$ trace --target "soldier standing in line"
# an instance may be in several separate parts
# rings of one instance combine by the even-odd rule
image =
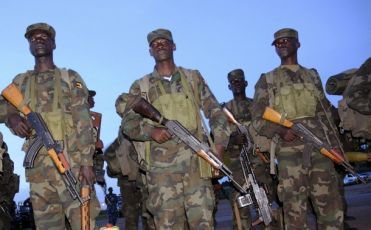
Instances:
[[[167,129],[145,119],[130,110],[123,118],[122,127],[123,132],[130,138],[137,141],[144,141],[148,146],[145,151],[147,162],[147,172],[149,196],[147,200],[147,208],[154,216],[155,224],[157,229],[183,229],[189,226],[190,229],[214,229],[213,219],[214,199],[213,188],[211,182],[211,166],[184,144],[174,140]],[[216,152],[220,157],[227,144],[227,122],[219,104],[198,70],[191,70],[176,66],[173,56],[176,47],[171,32],[165,29],[158,29],[149,33],[147,37],[150,54],[155,59],[155,66],[153,72],[134,82],[130,89],[129,93],[133,95],[142,96],[158,109],[166,118],[176,120],[197,136],[201,140],[205,140],[206,135],[203,130],[200,111],[202,109],[210,124],[216,142]]]
[[[117,207],[118,199],[116,194],[114,193],[113,192],[113,188],[111,187],[108,188],[108,193],[105,197],[105,202],[107,206],[108,219],[108,223],[114,225],[114,226],[116,225],[117,217]]]
[[[146,207],[146,202],[148,195],[146,172],[142,166],[145,156],[144,150],[138,147],[134,141],[129,140],[122,132],[121,128],[120,126],[118,137],[112,145],[111,152],[114,152],[113,157],[110,161],[111,169],[117,168],[117,173],[118,185],[120,188],[123,203],[122,212],[125,218],[125,228],[138,229],[139,220],[139,216],[141,216],[143,229],[155,229],[152,215],[148,211]],[[115,105],[117,114],[122,118],[124,115],[128,94],[123,92],[117,99]],[[116,167],[112,164],[118,162]],[[109,149],[105,150],[107,154]],[[110,160],[106,157],[107,162]],[[110,170],[108,166],[106,170]]]
[[[228,73],[228,79],[229,83],[228,88],[233,92],[233,99],[223,105],[233,114],[233,115],[239,123],[247,127],[248,131],[251,123],[251,111],[252,99],[246,96],[246,88],[248,84],[242,69],[235,69]],[[243,146],[251,135],[256,133],[250,133],[249,137],[239,133],[237,129],[236,125],[231,124],[230,127],[231,132],[226,154],[229,160],[225,162],[231,162],[227,165],[233,172],[233,176],[237,181],[238,183],[242,184],[246,183],[240,160],[240,154]],[[265,189],[270,203],[276,200],[276,192],[275,185],[269,173],[269,164],[265,155],[257,155],[255,149],[248,154],[251,163],[251,167],[256,177],[259,184]],[[254,226],[261,224],[255,221],[253,225],[253,217],[250,212],[250,205],[239,209],[240,220],[242,229],[250,229]],[[237,205],[236,200],[240,194],[238,190],[234,190],[229,198],[233,209],[236,210],[235,206]],[[236,213],[234,212],[233,221],[235,229],[236,227]]]
[[[272,71],[262,75],[256,85],[252,109],[253,113],[253,124],[259,134],[271,138],[277,134],[280,138],[277,154],[279,179],[278,192],[279,199],[283,202],[283,209],[286,229],[309,229],[306,222],[308,203],[308,197],[312,203],[317,219],[317,228],[322,229],[343,229],[343,209],[339,189],[338,177],[334,167],[334,163],[328,158],[324,156],[317,150],[312,148],[310,144],[304,143],[297,137],[291,129],[266,121],[262,117],[265,107],[269,106],[280,113],[285,114],[286,118],[295,122],[300,122],[321,139],[333,147],[340,149],[340,144],[330,111],[331,105],[325,96],[320,79],[316,70],[306,68],[298,64],[297,51],[300,46],[297,30],[286,28],[277,31],[274,35],[273,45],[281,61],[281,65]]]
[[[0,192],[0,229],[10,229],[14,226],[15,216],[15,207],[13,199],[15,195],[19,190],[19,176],[16,174],[14,174],[14,164],[9,155],[7,151],[8,149],[6,144],[3,140],[3,136],[1,132],[0,133]]]
[[[54,64],[53,57],[53,52],[56,47],[55,38],[56,33],[53,27],[45,23],[36,23],[27,27],[25,36],[29,44],[31,54],[35,57],[35,64],[34,69],[18,75],[12,81],[24,96],[24,100],[31,109],[41,115],[54,139],[63,151],[71,167],[71,171],[78,180],[77,185],[77,191],[80,191],[80,186],[89,185],[92,189],[95,181],[92,158],[94,151],[93,129],[87,101],[88,97],[88,90],[81,76],[73,70],[61,69]],[[57,169],[47,152],[44,146],[38,152],[32,168],[26,168],[26,177],[30,185],[30,196],[33,206],[36,225],[38,229],[65,229],[65,215],[73,229],[81,229],[81,223],[80,204],[78,200],[72,198]],[[14,131],[16,135],[26,138],[23,149],[26,153],[37,136],[26,120],[21,116],[16,108],[5,103],[1,103],[1,107],[7,107],[6,125]],[[90,226],[95,226],[95,219],[101,209],[93,189],[90,195]]]

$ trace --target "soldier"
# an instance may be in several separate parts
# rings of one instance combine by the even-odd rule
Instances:
[[[146,146],[147,172],[149,196],[147,203],[147,208],[154,216],[156,228],[161,229],[183,229],[188,225],[190,229],[213,229],[214,192],[211,182],[211,169],[209,164],[194,153],[185,144],[173,139],[171,135],[167,129],[142,118],[130,110],[123,118],[122,127],[124,133],[130,138],[137,141],[145,141]],[[208,119],[215,139],[217,154],[221,155],[227,144],[226,119],[222,112],[219,104],[198,70],[191,70],[176,66],[173,56],[176,47],[171,32],[166,29],[156,29],[148,34],[149,52],[156,62],[153,72],[134,82],[130,89],[129,94],[142,96],[157,108],[166,118],[177,120],[200,139],[205,140],[205,136],[201,123],[201,108]]]
[[[12,224],[15,220],[15,209],[13,200],[15,195],[19,190],[19,176],[16,174],[14,174],[14,164],[9,155],[7,151],[7,146],[5,142],[3,142],[3,137],[0,131],[0,188],[1,186],[0,193],[0,229],[12,229]]]
[[[146,211],[144,202],[146,197],[148,197],[148,193],[143,174],[144,174],[139,168],[138,154],[132,142],[125,138],[120,129],[119,137],[115,139],[113,143],[105,150],[104,154],[107,165],[107,173],[112,178],[117,178],[117,184],[120,188],[122,203],[121,211],[125,219],[125,229],[138,229],[139,220],[139,216],[141,216],[143,229],[154,229],[153,219],[147,211]]]
[[[338,179],[333,162],[311,146],[302,142],[291,129],[262,120],[262,115],[266,106],[272,107],[292,121],[302,123],[322,140],[339,149],[341,145],[337,140],[330,109],[331,105],[325,96],[320,79],[316,70],[306,68],[298,64],[297,57],[297,51],[300,46],[297,30],[285,28],[277,31],[274,35],[274,40],[272,44],[281,60],[281,65],[272,71],[262,75],[256,85],[253,106],[253,125],[260,134],[272,138],[277,134],[280,138],[277,154],[279,178],[278,193],[279,198],[283,203],[283,207],[286,229],[307,229],[306,219],[308,202],[308,197],[312,202],[317,219],[318,229],[341,229],[343,225],[343,209],[339,189]]]
[[[235,69],[228,73],[228,79],[229,83],[228,88],[233,92],[233,99],[228,102],[224,105],[233,115],[239,123],[249,128],[251,120],[251,111],[252,99],[246,96],[246,88],[248,84],[242,69]],[[259,149],[255,149],[248,154],[249,159],[252,164],[251,166],[258,181],[266,191],[269,201],[272,202],[276,200],[275,186],[271,177],[269,174],[269,165],[267,161],[267,157],[260,152]],[[245,135],[239,133],[235,125],[231,125],[230,128],[231,132],[227,149],[227,153],[229,158],[229,168],[232,169],[234,178],[241,184],[246,183],[240,160],[240,154],[242,149],[242,145],[246,143],[247,140]],[[239,215],[234,212],[234,228],[236,228],[236,216],[241,216],[240,217],[240,224],[243,229],[252,229],[252,217],[250,213],[250,207],[247,206],[239,209]],[[236,205],[236,198],[240,195],[238,191],[234,190],[231,197],[229,197],[233,210],[238,211]],[[254,222],[254,226],[259,224],[258,222]],[[255,134],[256,133],[250,133],[250,135]]]
[[[96,95],[96,91],[92,90],[89,90],[88,103],[89,104],[90,112],[93,123],[94,139],[96,140],[95,145],[95,149],[93,157],[93,166],[96,178],[97,185],[101,185],[105,192],[106,186],[105,177],[104,179],[105,172],[103,168],[104,166],[104,157],[103,152],[102,150],[104,146],[102,141],[100,138],[100,134],[101,124],[102,114],[97,112],[91,111],[92,108],[94,108],[95,104],[94,96]]]
[[[81,76],[73,70],[61,69],[54,64],[53,57],[53,52],[56,47],[55,38],[56,33],[53,27],[45,23],[36,23],[27,27],[25,37],[29,43],[30,51],[35,60],[34,69],[18,75],[13,79],[13,83],[18,87],[24,96],[24,100],[32,110],[37,112],[41,115],[49,130],[68,160],[73,174],[78,179],[77,190],[80,191],[80,186],[87,185],[92,187],[95,181],[92,158],[94,151],[94,143],[92,122],[89,114],[88,97],[88,90]],[[80,204],[78,200],[72,198],[59,173],[44,146],[38,152],[32,168],[26,168],[26,177],[30,185],[30,196],[33,206],[36,225],[38,229],[65,229],[65,214],[73,229],[81,229],[80,210]],[[2,103],[1,106],[6,106],[8,116],[5,124],[12,129],[16,135],[27,138],[22,149],[27,153],[36,137],[35,133],[24,118],[20,116],[16,108]],[[95,226],[95,219],[101,209],[93,189],[90,195],[90,210],[91,226]]]
[[[114,226],[116,225],[117,215],[117,207],[118,199],[116,194],[114,193],[113,192],[113,188],[109,186],[108,191],[109,192],[105,197],[105,202],[107,206],[108,219],[108,223],[114,225]]]

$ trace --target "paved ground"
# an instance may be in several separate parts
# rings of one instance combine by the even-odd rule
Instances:
[[[365,185],[354,185],[345,187],[345,193],[346,199],[348,203],[348,215],[356,218],[356,219],[348,221],[349,225],[358,229],[359,230],[367,230],[371,229],[371,182]],[[230,206],[228,200],[221,200],[218,206],[218,210],[216,218],[218,223],[216,230],[227,230],[232,229],[232,215]],[[124,219],[120,218],[117,225],[122,229],[124,229],[123,224]],[[314,225],[314,221],[313,217],[310,217],[309,220],[312,224],[312,229],[316,229]],[[104,225],[106,221],[102,220],[97,223],[100,227]]]

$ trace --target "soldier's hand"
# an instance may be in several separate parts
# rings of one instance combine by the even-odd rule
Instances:
[[[224,146],[220,144],[215,144],[216,156],[217,158],[221,160],[223,157],[224,150]]]
[[[106,185],[105,179],[104,176],[104,170],[99,170],[101,171],[97,171],[95,174],[96,176],[96,180],[97,184],[103,187]]]
[[[103,149],[104,147],[103,141],[100,139],[95,143],[95,148],[98,149]]]
[[[31,127],[25,119],[18,114],[16,113],[12,113],[14,114],[9,115],[7,121],[7,123],[10,129],[12,129],[16,135],[22,138],[30,136],[31,132]]]
[[[298,136],[295,134],[293,130],[288,128],[282,127],[279,133],[280,137],[285,140],[285,141],[290,142],[294,141]]]
[[[155,127],[152,132],[150,137],[158,143],[163,143],[171,139],[171,135],[167,128]]]
[[[247,139],[246,140],[246,135],[238,132],[236,131],[235,131],[231,133],[230,138],[229,140],[230,144],[235,145],[241,145],[245,144]]]
[[[80,169],[79,175],[79,179],[81,183],[82,186],[86,185],[93,186],[96,180],[95,174],[93,168],[93,166],[81,166]]]

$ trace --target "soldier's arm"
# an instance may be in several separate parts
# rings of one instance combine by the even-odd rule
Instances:
[[[252,116],[252,124],[257,131],[259,135],[265,136],[271,138],[276,134],[282,135],[286,130],[286,128],[268,121],[262,118],[262,116],[266,107],[269,106],[269,98],[268,87],[265,74],[262,74],[255,86],[255,92],[253,101],[251,106]]]
[[[196,95],[194,96],[199,97],[201,105],[200,105],[205,117],[209,119],[209,125],[211,129],[214,139],[215,145],[221,145],[225,148],[227,147],[229,135],[228,130],[227,124],[227,120],[218,101],[201,75],[199,71],[196,70],[197,81],[195,86],[198,86],[198,91],[200,95]]]
[[[76,131],[77,146],[81,154],[81,166],[93,166],[93,156],[95,148],[95,142],[93,134],[93,129],[92,120],[89,111],[89,106],[87,101],[88,97],[88,90],[83,80],[79,74],[73,70],[69,70],[69,74],[71,83],[71,111],[74,127],[78,127]]]
[[[131,105],[136,103],[135,102],[141,96],[140,87],[136,80],[131,87],[127,96],[120,95],[116,102],[116,110],[118,114],[122,117],[121,128],[124,134],[128,136],[130,139],[140,141],[152,141],[151,134],[154,128],[153,126],[149,124],[147,120],[143,118],[138,114],[131,110]]]

